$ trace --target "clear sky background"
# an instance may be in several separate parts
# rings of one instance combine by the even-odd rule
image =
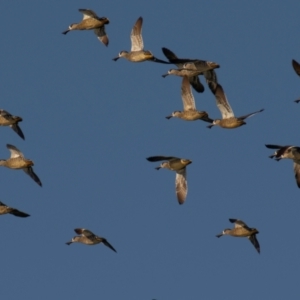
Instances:
[[[300,106],[292,101],[300,97],[300,79],[292,68],[291,59],[300,60],[299,23],[300,1],[265,2],[259,1],[102,1],[19,1],[1,3],[1,108],[24,118],[20,125],[26,137],[24,142],[8,127],[1,128],[0,158],[9,158],[6,143],[13,144],[35,163],[34,170],[43,183],[42,189],[23,172],[0,168],[1,201],[32,215],[24,220],[10,215],[1,216],[1,299],[86,299],[90,297],[109,300],[120,299],[140,300],[249,299],[299,299],[300,242],[299,233],[300,192],[294,180],[292,161],[284,160],[278,163],[268,158],[273,152],[263,144],[299,145]],[[161,47],[167,47],[180,57],[209,60],[221,64],[216,74],[237,117],[264,108],[264,112],[247,119],[247,125],[233,130],[216,127],[209,130],[203,121],[188,122],[178,119],[164,119],[173,111],[182,109],[180,90],[181,78],[172,75],[164,79],[160,76],[175,66],[147,62],[134,64],[122,59],[115,62],[111,59],[122,50],[130,50],[130,30],[139,16],[144,17],[143,34],[145,49],[152,51],[157,58],[165,59]],[[154,155],[176,156],[193,160],[188,167],[188,196],[184,205],[178,205],[174,187],[175,173],[167,170],[155,171],[156,163],[150,163],[144,158]],[[98,15],[109,17],[110,23],[106,28],[110,43],[106,49],[91,31],[77,31],[61,34],[69,25],[82,19],[79,8],[93,9]],[[248,240],[225,236],[217,240],[215,235],[232,226],[227,218],[238,218],[260,231],[257,237],[261,246],[260,256]],[[87,246],[81,244],[65,245],[75,234],[76,227],[87,228],[108,240],[119,253],[114,252],[103,245]],[[202,95],[194,92],[197,108],[208,112],[213,119],[221,117],[214,97],[201,77],[206,89]]]

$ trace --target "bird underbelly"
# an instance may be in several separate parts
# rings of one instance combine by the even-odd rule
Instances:
[[[245,124],[244,122],[235,121],[233,122],[220,122],[220,127],[228,129],[233,129],[241,126]]]

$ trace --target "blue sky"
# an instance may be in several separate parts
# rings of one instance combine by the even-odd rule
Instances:
[[[300,145],[298,133],[300,106],[292,102],[300,96],[300,82],[291,65],[292,58],[300,62],[299,41],[299,1],[287,1],[280,3],[228,1],[188,1],[172,3],[125,1],[68,1],[54,3],[50,1],[20,1],[2,3],[1,65],[2,79],[1,108],[24,118],[20,125],[26,137],[24,142],[10,128],[1,128],[0,158],[8,158],[7,143],[14,145],[35,162],[34,170],[43,183],[42,189],[23,172],[1,168],[1,201],[32,215],[24,220],[10,215],[1,216],[1,297],[7,299],[81,299],[91,297],[106,299],[155,299],[160,300],[201,299],[297,299],[299,292],[298,286],[300,242],[298,236],[298,216],[300,208],[300,192],[295,182],[291,161],[283,160],[278,163],[268,158],[273,152],[263,144]],[[136,64],[121,59],[116,62],[111,60],[122,50],[130,50],[130,30],[139,16],[144,18],[143,33],[145,49],[152,51],[156,57],[164,59],[161,47],[168,47],[180,57],[209,60],[221,64],[216,74],[237,117],[264,108],[264,112],[246,120],[247,125],[234,130],[227,130],[216,127],[209,130],[203,121],[187,122],[177,119],[165,120],[172,111],[182,109],[180,92],[181,78],[173,76],[161,77],[172,66],[147,62]],[[193,160],[188,167],[188,195],[185,205],[178,206],[174,186],[175,173],[166,170],[155,171],[157,164],[148,162],[145,158],[154,155],[176,156]],[[82,20],[78,8],[89,8],[110,20],[107,30],[110,40],[107,48],[99,42],[93,32],[70,32],[65,36],[61,34],[71,24]],[[231,226],[227,218],[238,218],[259,230],[260,256],[248,240],[229,237],[215,238],[216,234]],[[119,253],[115,253],[102,244],[91,247],[80,244],[64,245],[75,235],[73,228],[87,228],[108,240]],[[220,118],[214,97],[207,87],[203,94],[194,93],[197,108],[208,112],[212,118]]]

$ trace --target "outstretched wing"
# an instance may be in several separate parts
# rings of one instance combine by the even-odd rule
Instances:
[[[9,213],[15,216],[20,217],[27,217],[31,215],[28,214],[23,212],[16,209],[12,209]]]
[[[88,238],[91,239],[95,237],[95,234],[89,230],[87,229],[81,228],[77,228],[73,230],[78,234],[83,235]]]
[[[197,76],[190,76],[189,79],[189,81],[191,85],[194,89],[195,90],[199,93],[203,93],[205,89],[201,82],[200,81],[199,77]]]
[[[8,144],[6,145],[9,150],[11,153],[11,158],[21,157],[24,158],[24,156],[22,152],[16,147],[10,144]]]
[[[162,51],[166,57],[170,62],[174,62],[173,61],[178,59],[178,57],[170,50],[164,47],[163,46]]]
[[[9,126],[12,128],[24,141],[25,139],[24,135],[21,129],[18,125],[18,124],[17,125],[16,123]]]
[[[97,14],[93,11],[89,9],[79,9],[79,12],[83,13],[83,20],[89,18],[98,18]]]
[[[176,176],[175,183],[176,193],[179,204],[183,204],[185,201],[187,193],[187,187],[186,172],[186,168],[183,168],[183,169],[176,171]]]
[[[111,244],[104,238],[102,238],[102,241],[104,245],[108,247],[115,252],[117,252]]]
[[[131,34],[131,51],[139,51],[144,49],[144,47],[142,35],[142,28],[143,18],[141,17],[139,17],[132,29]]]
[[[297,61],[293,60],[292,61],[292,65],[297,75],[300,76],[300,65]]]
[[[235,224],[235,228],[241,228],[241,227],[243,228],[250,229],[246,224],[246,223],[241,220],[237,219],[229,219],[230,222]]]
[[[109,42],[108,36],[107,35],[105,31],[105,26],[102,26],[99,28],[94,29],[94,32],[97,36],[100,41],[106,46],[108,46]]]
[[[256,237],[256,234],[249,236],[248,238],[253,245],[257,251],[259,254],[260,252],[260,246],[258,241]]]
[[[249,114],[238,117],[238,118],[243,120],[254,115],[263,111],[265,110],[263,109],[260,110],[252,113],[249,113]]]
[[[182,98],[184,111],[192,110],[196,110],[195,102],[194,97],[192,93],[188,77],[186,76],[184,76],[182,81],[181,92],[181,96]]]
[[[30,176],[39,186],[42,186],[42,184],[39,178],[34,172],[32,167],[26,167],[28,168],[23,168],[24,172]]]
[[[211,91],[215,96],[217,106],[219,109],[221,113],[223,119],[228,119],[226,118],[234,117],[234,114],[232,109],[228,101],[221,85],[213,81],[208,81],[208,85]]]
[[[153,162],[165,160],[178,159],[177,157],[160,156],[159,156],[153,156],[146,158],[148,161]]]
[[[300,164],[299,164],[295,162],[294,163],[294,169],[295,177],[298,188],[300,188]]]

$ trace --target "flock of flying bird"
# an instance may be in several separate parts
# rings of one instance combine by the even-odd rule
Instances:
[[[116,61],[120,58],[124,58],[132,62],[136,62],[151,61],[166,64],[175,64],[178,69],[172,69],[162,76],[174,75],[183,77],[181,88],[181,94],[183,105],[183,111],[175,111],[170,115],[165,118],[169,119],[175,117],[189,121],[202,120],[211,124],[206,127],[211,128],[217,125],[223,128],[231,129],[239,127],[246,124],[245,119],[263,111],[263,109],[239,117],[235,117],[232,109],[227,99],[222,87],[218,82],[215,70],[220,67],[217,63],[195,59],[178,58],[173,52],[166,48],[161,48],[169,62],[157,58],[149,51],[144,49],[142,34],[142,28],[143,18],[139,17],[133,27],[130,35],[131,41],[131,51],[122,51],[112,60]],[[179,204],[184,204],[187,194],[186,166],[192,163],[192,160],[166,156],[151,156],[146,159],[151,162],[164,161],[156,169],[165,168],[176,172],[175,187],[177,197]],[[96,13],[88,9],[78,9],[83,14],[83,18],[81,22],[71,24],[67,30],[61,33],[66,34],[70,31],[77,30],[93,30],[99,40],[106,46],[110,43],[105,29],[105,25],[109,24],[109,19],[105,17],[98,17]],[[209,88],[215,97],[217,106],[221,113],[222,119],[211,119],[207,112],[197,110],[191,88],[200,93],[204,92],[204,87],[200,81],[199,75],[204,75]],[[38,185],[43,186],[40,180],[34,172],[32,167],[34,164],[32,160],[26,159],[22,153],[14,145],[6,144],[12,156],[6,160],[0,159],[0,166],[4,166],[12,169],[23,169]],[[256,228],[250,228],[243,221],[236,219],[229,219],[230,222],[235,224],[233,229],[226,229],[221,233],[215,236],[220,237],[224,235],[229,235],[237,237],[247,237],[254,246],[258,253],[260,253],[260,247],[256,237],[259,232]],[[294,163],[294,169],[296,181],[300,189],[300,147],[272,145],[268,144],[266,147],[272,149],[278,149],[271,157],[278,161],[284,158],[292,159]],[[75,236],[67,244],[78,242],[90,245],[101,243],[116,252],[114,248],[105,238],[97,236],[89,230],[76,227],[75,232],[80,236]],[[25,139],[24,135],[18,124],[23,118],[14,116],[4,110],[0,110],[0,126],[9,126],[23,139]],[[19,217],[28,217],[29,215],[16,209],[5,205],[4,203],[0,202],[0,214],[5,214],[9,213]],[[300,76],[300,64],[292,59],[292,65],[296,73]],[[299,98],[295,103],[300,102]]]

